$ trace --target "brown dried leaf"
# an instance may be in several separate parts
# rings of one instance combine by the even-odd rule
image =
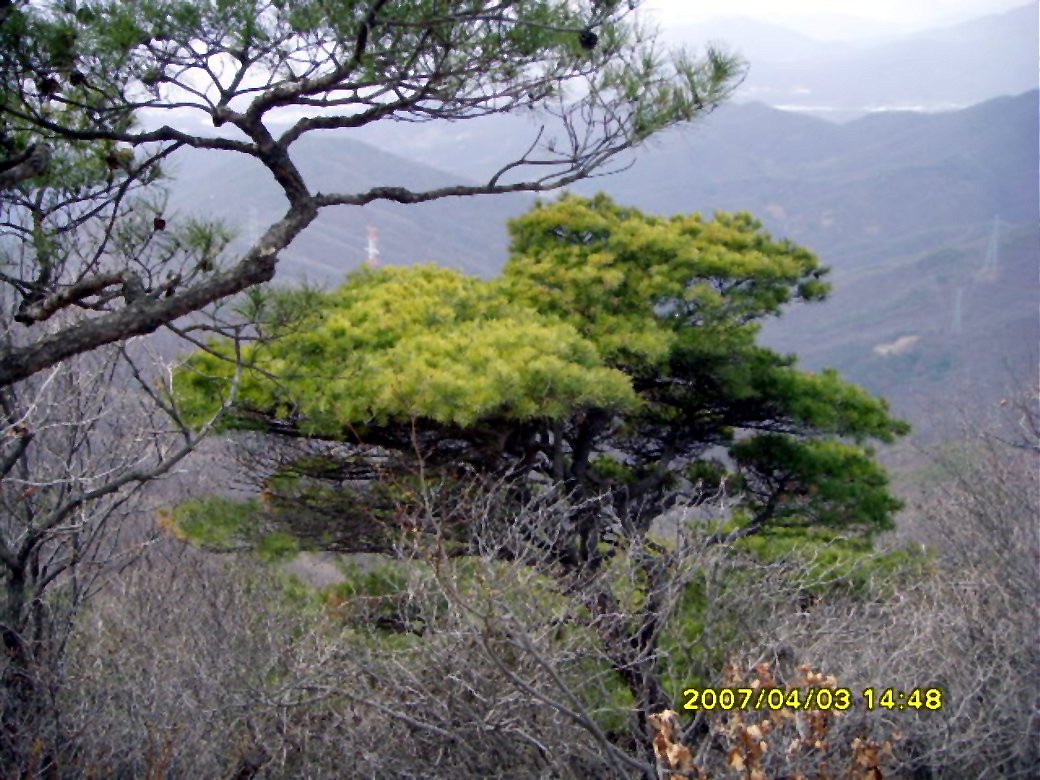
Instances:
[[[734,747],[728,752],[727,762],[728,766],[732,769],[739,772],[744,770],[745,766],[743,755],[738,747]]]

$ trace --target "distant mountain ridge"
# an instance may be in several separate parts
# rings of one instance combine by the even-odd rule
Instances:
[[[774,63],[802,60],[811,57],[822,57],[836,54],[850,44],[842,42],[823,41],[782,26],[746,17],[727,16],[715,18],[704,22],[662,29],[663,37],[670,43],[698,46],[710,43],[738,53],[749,61]]]
[[[988,222],[995,213],[1014,223],[1036,218],[1038,205],[1037,182],[1038,94],[1036,90],[1016,97],[996,99],[962,111],[935,114],[885,113],[840,125],[755,104],[725,106],[705,122],[669,136],[644,153],[635,167],[606,181],[582,184],[581,191],[605,188],[623,200],[658,212],[748,210],[760,217],[773,230],[825,253],[840,249],[847,267],[867,261],[880,245],[899,242],[925,228]]]

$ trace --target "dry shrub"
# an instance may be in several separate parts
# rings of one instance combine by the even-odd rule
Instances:
[[[588,638],[570,633],[545,615],[560,615],[561,603],[525,566],[484,560],[448,562],[438,572],[415,557],[406,563],[412,574],[392,602],[401,619],[396,631],[345,622],[312,593],[290,594],[274,572],[248,557],[214,558],[172,541],[120,575],[96,600],[74,639],[61,710],[58,776],[155,777],[311,777],[566,778],[639,776],[641,764],[608,741],[609,719],[595,709],[609,683]]]
[[[904,521],[905,533],[921,543],[928,565],[921,575],[891,586],[879,587],[872,598],[829,598],[798,615],[764,607],[777,600],[764,593],[754,613],[762,617],[759,652],[766,656],[773,641],[797,650],[799,656],[835,673],[856,692],[868,687],[908,692],[916,688],[940,687],[944,704],[939,712],[879,708],[869,713],[861,704],[841,725],[846,743],[862,735],[880,744],[893,732],[906,736],[893,746],[897,774],[915,778],[1033,778],[1040,759],[1040,554],[1038,532],[1040,509],[1036,431],[1028,425],[1037,415],[1027,412],[1036,401],[1028,397],[1007,406],[1015,411],[1011,427],[975,428],[955,446],[946,446],[926,473],[928,486]]]

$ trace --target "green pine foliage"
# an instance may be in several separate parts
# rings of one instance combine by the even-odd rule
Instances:
[[[462,427],[493,417],[522,420],[560,418],[583,406],[623,411],[636,407],[638,400],[625,374],[604,365],[593,344],[571,326],[503,298],[491,284],[448,270],[427,267],[360,272],[340,289],[322,298],[317,312],[274,341],[248,351],[244,357],[251,367],[242,383],[240,412],[299,419],[306,432],[332,438],[347,435],[351,428],[416,418]],[[230,388],[231,364],[214,354],[199,353],[190,360],[178,376],[182,399],[191,414],[202,420]]]
[[[358,272],[336,291],[310,296],[306,317],[269,334],[274,337],[249,349],[231,425],[264,427],[333,441],[372,441],[404,451],[414,448],[416,430],[433,451],[447,438],[454,444],[440,453],[439,464],[495,474],[538,471],[579,497],[608,494],[621,516],[648,519],[706,480],[742,487],[741,510],[746,534],[780,526],[822,525],[872,531],[888,528],[899,503],[888,490],[887,476],[874,457],[870,441],[891,442],[909,429],[890,415],[885,403],[828,371],[813,375],[799,369],[793,356],[780,355],[755,343],[761,322],[789,305],[823,299],[825,270],[811,253],[789,242],[774,240],[747,214],[661,218],[617,205],[604,195],[589,199],[566,195],[511,222],[512,254],[501,278],[487,282],[430,266]],[[231,391],[233,370],[225,344],[192,356],[176,375],[178,395],[189,414],[204,420]],[[596,555],[597,544],[581,544],[582,555]]]

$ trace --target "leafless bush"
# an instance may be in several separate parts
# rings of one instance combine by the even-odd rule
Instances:
[[[15,774],[49,766],[52,722],[59,714],[55,702],[61,688],[69,636],[80,611],[110,572],[124,565],[149,541],[135,520],[144,505],[144,486],[168,474],[194,447],[201,434],[190,429],[164,395],[162,382],[143,378],[132,355],[137,345],[101,350],[65,362],[41,374],[0,390],[0,574],[5,593],[0,605],[0,628],[5,652],[0,663],[0,685],[4,693],[0,710],[0,773]]]
[[[447,559],[402,543],[400,560],[383,564],[401,577],[392,596],[291,597],[270,571],[249,571],[256,561],[212,558],[171,541],[119,577],[92,606],[72,653],[62,716],[69,742],[62,758],[64,770],[117,776],[296,777],[458,777],[638,777],[649,768],[615,744],[630,717],[630,706],[589,632],[569,624],[575,600],[562,597],[528,566],[485,559]]]
[[[62,771],[138,776],[339,777],[348,763],[352,775],[369,777],[652,778],[653,766],[638,714],[640,696],[659,686],[657,639],[698,562],[689,537],[683,534],[652,550],[632,544],[607,567],[597,572],[568,573],[539,541],[566,532],[574,511],[588,511],[548,492],[516,512],[505,509],[495,486],[467,491],[429,489],[409,520],[399,524],[392,552],[349,573],[347,583],[384,581],[387,588],[335,588],[320,599],[301,589],[296,594],[266,566],[247,556],[211,556],[169,539],[112,581],[81,621],[62,698],[61,725],[66,742],[59,764]],[[466,555],[459,554],[456,521],[460,512],[473,519]]]

